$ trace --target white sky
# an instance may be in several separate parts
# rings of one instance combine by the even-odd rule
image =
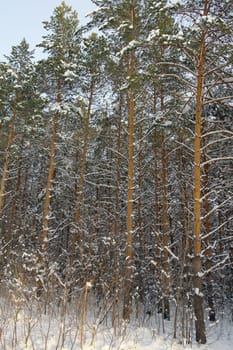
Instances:
[[[60,4],[62,0],[0,0],[0,60],[4,60],[4,55],[9,55],[11,51],[11,47],[20,43],[24,37],[30,45],[31,50],[35,48],[35,45],[42,41],[42,37],[45,33],[43,28],[42,21],[50,20],[49,19],[53,12],[54,8]],[[66,4],[72,6],[72,8],[78,12],[78,17],[81,23],[86,23],[85,15],[93,10],[96,6],[89,0],[65,0]],[[39,50],[38,51],[36,55],[39,55]]]

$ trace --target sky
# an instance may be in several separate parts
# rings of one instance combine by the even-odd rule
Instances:
[[[31,50],[35,49],[35,45],[42,41],[42,37],[45,33],[42,22],[50,19],[50,17],[53,13],[54,8],[61,4],[61,0],[0,0],[0,61],[4,59],[4,55],[9,55],[11,51],[11,47],[19,44],[24,37],[29,44]],[[78,12],[78,17],[82,25],[88,20],[84,16],[95,8],[95,6],[90,0],[65,0],[66,4],[72,6],[72,8]],[[40,55],[40,49],[36,49],[35,56],[38,59]]]

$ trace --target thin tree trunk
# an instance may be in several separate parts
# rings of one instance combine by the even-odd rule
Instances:
[[[142,271],[141,266],[142,266],[145,254],[145,245],[143,232],[142,205],[142,188],[143,184],[142,163],[142,159],[143,155],[142,150],[142,123],[140,123],[138,129],[139,127],[139,136],[138,134],[139,140],[138,163],[137,167],[138,171],[138,191],[137,198],[138,196],[137,209],[137,236],[139,240],[139,249],[138,253],[139,263],[138,284],[139,288],[139,292],[141,300],[143,300],[143,283],[142,285],[143,277],[141,271]]]
[[[121,148],[121,141],[122,119],[122,103],[123,103],[121,94],[120,92],[119,101],[119,113],[117,129],[117,163],[116,186],[116,196],[115,200],[114,223],[114,238],[115,242],[114,257],[114,297],[112,317],[112,326],[115,331],[116,325],[116,319],[117,309],[119,301],[119,285],[120,281],[119,279],[120,275],[119,266],[119,253],[121,238],[120,227],[119,223],[120,201],[120,194],[121,172],[121,165],[122,161]]]
[[[163,296],[162,301],[163,315],[164,319],[170,319],[169,291],[169,265],[168,246],[169,242],[168,229],[167,201],[167,192],[166,188],[167,184],[167,159],[165,141],[165,135],[163,130],[161,134],[162,154],[162,217],[163,239],[162,262],[163,269],[162,274],[162,290]],[[165,108],[163,92],[161,92],[161,111],[163,112]]]
[[[132,289],[133,267],[133,242],[134,222],[133,218],[134,214],[134,207],[133,203],[134,197],[134,137],[135,139],[134,130],[135,107],[133,82],[130,82],[131,85],[128,90],[128,176],[127,199],[127,229],[126,252],[126,262],[125,283],[124,294],[123,317],[124,320],[129,320],[131,315],[132,309]],[[130,54],[128,66],[128,76],[131,78],[135,75],[135,54],[133,50]],[[132,4],[130,13],[131,19],[131,23],[133,30],[135,26],[135,9]]]
[[[154,134],[154,144],[153,148],[154,152],[154,204],[155,226],[155,231],[156,239],[155,248],[156,270],[155,268],[156,277],[156,281],[158,293],[160,296],[161,292],[161,262],[162,242],[161,237],[160,222],[160,218],[159,197],[159,174],[158,153],[158,146],[160,139],[158,134],[155,129]],[[161,300],[158,300],[158,312],[161,313],[162,309]]]
[[[162,244],[161,240],[160,219],[159,196],[159,163],[158,165],[159,151],[158,146],[160,143],[160,136],[155,128],[153,138],[154,167],[154,208],[155,220],[154,218],[155,224],[155,233],[156,237],[155,250],[156,268],[155,270],[156,274],[157,286],[158,294],[161,294],[161,254]],[[153,102],[153,113],[155,114],[157,111],[157,99],[156,90],[154,87]],[[162,309],[161,300],[158,300],[158,312],[161,313]]]
[[[204,316],[201,271],[202,273],[201,248],[201,149],[202,121],[203,99],[204,72],[205,56],[205,44],[206,34],[204,31],[201,36],[200,47],[199,66],[198,64],[197,79],[196,104],[195,123],[195,131],[194,154],[194,256],[193,260],[194,282],[194,296],[193,301],[195,317],[196,341],[203,344],[206,343],[206,338]],[[205,0],[203,16],[208,14],[209,1]]]
[[[163,232],[163,251],[162,249],[163,254],[162,259],[163,263],[162,282],[163,304],[163,315],[164,319],[170,319],[169,293],[169,265],[168,246],[169,242],[168,229],[167,204],[166,182],[167,174],[167,163],[166,156],[165,141],[164,132],[162,132],[162,210]]]
[[[184,156],[183,149],[179,149],[178,152],[178,157],[179,171],[178,175],[180,179],[181,212],[180,213],[181,217],[182,231],[180,256],[181,262],[181,269],[179,275],[179,281],[177,295],[177,299],[175,311],[174,322],[174,331],[173,335],[175,339],[177,336],[177,327],[179,323],[179,319],[178,314],[179,308],[181,309],[180,312],[181,333],[182,339],[186,339],[186,342],[189,343],[190,339],[188,332],[189,332],[189,327],[187,317],[188,300],[187,296],[189,292],[188,287],[188,283],[190,274],[189,265],[189,256],[192,252],[190,253],[190,234],[191,230],[190,225],[190,216],[189,203],[190,201],[188,188],[186,180],[188,179],[182,177],[185,172]],[[180,144],[184,144],[184,139],[181,131],[180,134]],[[192,243],[191,248],[192,249]]]

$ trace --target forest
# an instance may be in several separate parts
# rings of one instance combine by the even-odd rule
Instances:
[[[96,6],[85,26],[80,25],[77,12],[63,1],[43,23],[44,33],[38,46],[44,53],[43,59],[36,59],[25,37],[0,64],[0,259],[1,263],[0,282],[1,298],[13,300],[18,311],[31,302],[40,306],[44,313],[49,313],[51,305],[56,305],[63,318],[70,307],[78,310],[78,346],[72,349],[82,349],[85,344],[86,321],[91,314],[93,320],[92,335],[93,342],[98,326],[108,324],[116,333],[136,320],[158,319],[164,333],[169,324],[173,337],[184,344],[209,342],[205,324],[220,322],[221,317],[233,322],[233,77],[233,1],[201,0],[160,1],[148,0],[91,0]],[[17,349],[15,331],[13,349]]]

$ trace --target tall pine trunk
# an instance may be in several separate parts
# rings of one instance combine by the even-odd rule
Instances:
[[[131,315],[132,309],[132,289],[133,267],[133,242],[134,222],[133,218],[134,214],[134,207],[133,203],[134,199],[134,142],[135,134],[134,136],[135,111],[134,90],[133,86],[134,82],[132,81],[135,73],[135,54],[133,50],[130,54],[128,64],[128,75],[130,79],[130,86],[128,90],[128,175],[127,198],[127,228],[126,251],[126,264],[124,296],[123,315],[123,320],[129,320]],[[130,17],[131,15],[131,25],[134,32],[135,23],[135,9],[132,3]],[[133,33],[132,37],[134,37],[134,33]]]
[[[195,130],[194,153],[194,254],[193,261],[194,283],[194,295],[193,300],[195,319],[196,341],[203,344],[206,344],[206,337],[204,317],[202,286],[202,263],[201,252],[202,248],[201,241],[201,190],[202,186],[201,179],[201,148],[202,126],[203,97],[204,75],[206,36],[205,30],[201,35],[199,61],[197,73],[196,107],[195,118]],[[209,4],[208,0],[205,0],[203,15],[206,16],[208,13]]]

